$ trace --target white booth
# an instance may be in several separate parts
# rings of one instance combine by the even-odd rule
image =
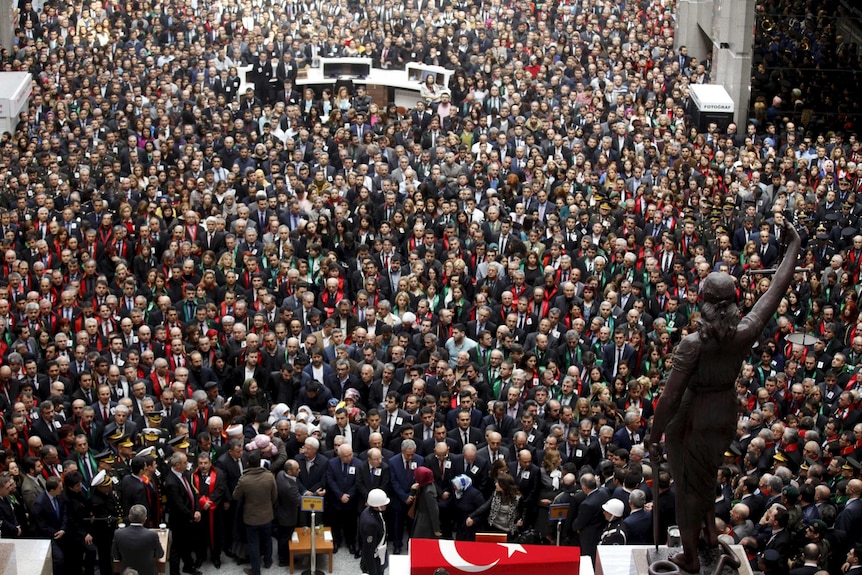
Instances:
[[[716,123],[721,131],[725,131],[729,123],[733,122],[735,107],[734,102],[724,86],[717,84],[693,84],[689,86],[690,97],[689,109],[685,112],[692,117],[693,123],[700,132],[704,132],[710,123]]]
[[[304,69],[297,78],[296,85],[300,91],[305,87],[314,88],[319,98],[321,89],[328,87],[334,90],[336,83],[346,82],[354,85],[365,85],[368,93],[380,107],[384,107],[391,101],[397,106],[410,109],[415,106],[420,97],[420,86],[430,74],[434,76],[436,84],[447,90],[454,71],[441,67],[412,63],[407,64],[404,70],[373,68],[371,58],[357,57],[344,58],[320,58],[316,66],[310,66]],[[253,84],[246,78],[246,73],[251,70],[251,65],[240,69],[241,86],[240,93],[245,93],[246,87]]]
[[[21,112],[27,108],[32,89],[32,75],[27,72],[0,72],[0,133],[7,132],[12,133],[19,121],[18,117]]]

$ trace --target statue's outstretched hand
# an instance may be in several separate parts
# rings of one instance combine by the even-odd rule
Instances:
[[[651,435],[648,441],[648,446],[650,458],[650,461],[655,462],[662,462],[662,452],[660,444],[660,436],[656,437],[655,442]]]

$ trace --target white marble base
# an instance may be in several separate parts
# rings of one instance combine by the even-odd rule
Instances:
[[[53,571],[51,544],[50,540],[36,539],[6,540],[0,541],[0,575],[52,575]]]
[[[622,545],[616,546],[612,545],[606,546],[599,545],[597,548],[595,571],[595,575],[638,575],[634,564],[633,553],[636,550],[649,550],[655,547],[651,545]]]
[[[652,545],[602,546],[597,547],[595,575],[648,575],[649,554],[656,548]],[[753,575],[742,545],[730,545],[731,550],[739,557],[741,565],[738,571],[739,575]]]

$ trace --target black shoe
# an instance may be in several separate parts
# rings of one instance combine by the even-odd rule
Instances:
[[[400,546],[395,546],[393,552],[394,555],[401,555],[402,553],[402,547]]]
[[[214,559],[212,561],[213,566],[217,569],[220,569],[221,565],[221,560],[218,558]]]
[[[354,555],[356,554],[356,550],[354,546],[351,545],[347,547],[350,554]]]
[[[336,543],[334,543],[333,546],[333,552],[334,554],[338,552],[340,545]]]
[[[353,556],[354,554],[354,558],[358,559],[361,558],[361,554],[359,550],[355,550]]]
[[[183,570],[184,573],[187,573],[191,575],[202,575],[202,572],[193,567],[185,567]]]
[[[266,569],[268,569],[272,567],[273,563],[272,561],[268,561],[270,562],[265,562],[263,563],[263,567]]]
[[[235,559],[237,555],[230,551],[225,551],[225,554],[228,558]]]
[[[278,566],[281,567],[289,567],[290,564],[288,560],[281,560],[278,562]]]

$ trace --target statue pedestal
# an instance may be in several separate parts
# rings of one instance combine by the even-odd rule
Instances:
[[[11,540],[6,538],[0,542],[0,575],[51,575],[53,571],[50,540],[30,539]]]
[[[659,546],[657,553],[653,545],[632,545],[628,546],[599,546],[597,550],[595,571],[595,575],[648,575],[649,564],[659,560],[666,560],[670,556],[681,551],[681,548],[669,548],[665,546]],[[715,570],[718,554],[708,557],[701,556],[701,575],[753,575],[743,548],[739,545],[731,545],[730,547],[742,564],[738,570],[727,567],[717,574]]]

